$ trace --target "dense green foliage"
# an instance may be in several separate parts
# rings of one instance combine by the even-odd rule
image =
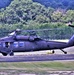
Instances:
[[[23,30],[26,29],[49,29],[53,28],[51,29],[55,28],[53,31],[48,31],[38,32],[36,33],[42,37],[46,37],[45,36],[49,37],[58,38],[56,39],[61,38],[69,38],[70,36],[69,37],[70,33],[72,35],[74,31],[73,30],[73,29],[66,26],[65,24],[70,21],[74,22],[74,10],[70,10],[60,9],[62,8],[55,9],[50,7],[46,8],[46,7],[38,3],[34,2],[31,0],[13,0],[9,6],[4,9],[5,8],[0,9],[0,36],[8,35],[7,34],[3,32],[10,31],[14,30],[18,28],[19,28]],[[57,29],[56,28],[60,28],[59,30]],[[62,37],[64,36],[66,35],[66,37]]]

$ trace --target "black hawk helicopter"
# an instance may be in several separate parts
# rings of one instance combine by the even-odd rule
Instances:
[[[16,35],[22,31],[19,29],[18,29],[14,31],[7,36],[3,38],[0,38],[0,53],[4,54],[3,55],[3,56],[7,56],[8,55],[13,56],[14,54],[14,52],[30,52],[35,51],[50,50],[54,50],[51,52],[54,53],[55,52],[54,49],[59,49],[63,52],[65,53],[63,54],[67,54],[67,52],[62,49],[69,47],[74,46],[74,36],[72,36],[70,40],[68,41],[70,42],[61,42],[53,41],[49,41],[42,39],[35,35],[31,35],[27,36],[23,35]]]

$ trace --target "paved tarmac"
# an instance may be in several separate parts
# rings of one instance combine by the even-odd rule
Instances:
[[[68,55],[63,54],[59,55],[61,54],[50,54],[52,55],[48,54],[34,54],[32,55],[22,55],[12,56],[8,56],[4,57],[6,56],[1,56],[0,58],[0,62],[25,62],[38,61],[49,61],[62,60],[74,60],[74,54],[66,54]]]
[[[74,71],[48,71],[48,73],[47,74],[42,74],[41,73],[39,74],[38,72],[37,74],[34,73],[25,73],[25,71],[23,73],[19,71],[19,72],[18,71],[16,72],[15,70],[12,70],[12,71],[10,70],[9,71],[6,71],[6,70],[0,70],[0,75],[74,75]],[[15,72],[15,73],[14,73]],[[17,73],[18,72],[18,73]]]

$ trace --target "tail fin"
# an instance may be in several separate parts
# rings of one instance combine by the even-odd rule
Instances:
[[[74,34],[70,39],[68,43],[68,46],[74,46]]]

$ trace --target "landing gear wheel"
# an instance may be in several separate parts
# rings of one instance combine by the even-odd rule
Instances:
[[[11,51],[9,55],[12,56],[15,54]]]
[[[6,53],[2,53],[3,56],[7,56],[7,54]]]
[[[52,53],[54,54],[55,52],[53,49]]]
[[[64,54],[67,54],[67,52],[64,52]]]

